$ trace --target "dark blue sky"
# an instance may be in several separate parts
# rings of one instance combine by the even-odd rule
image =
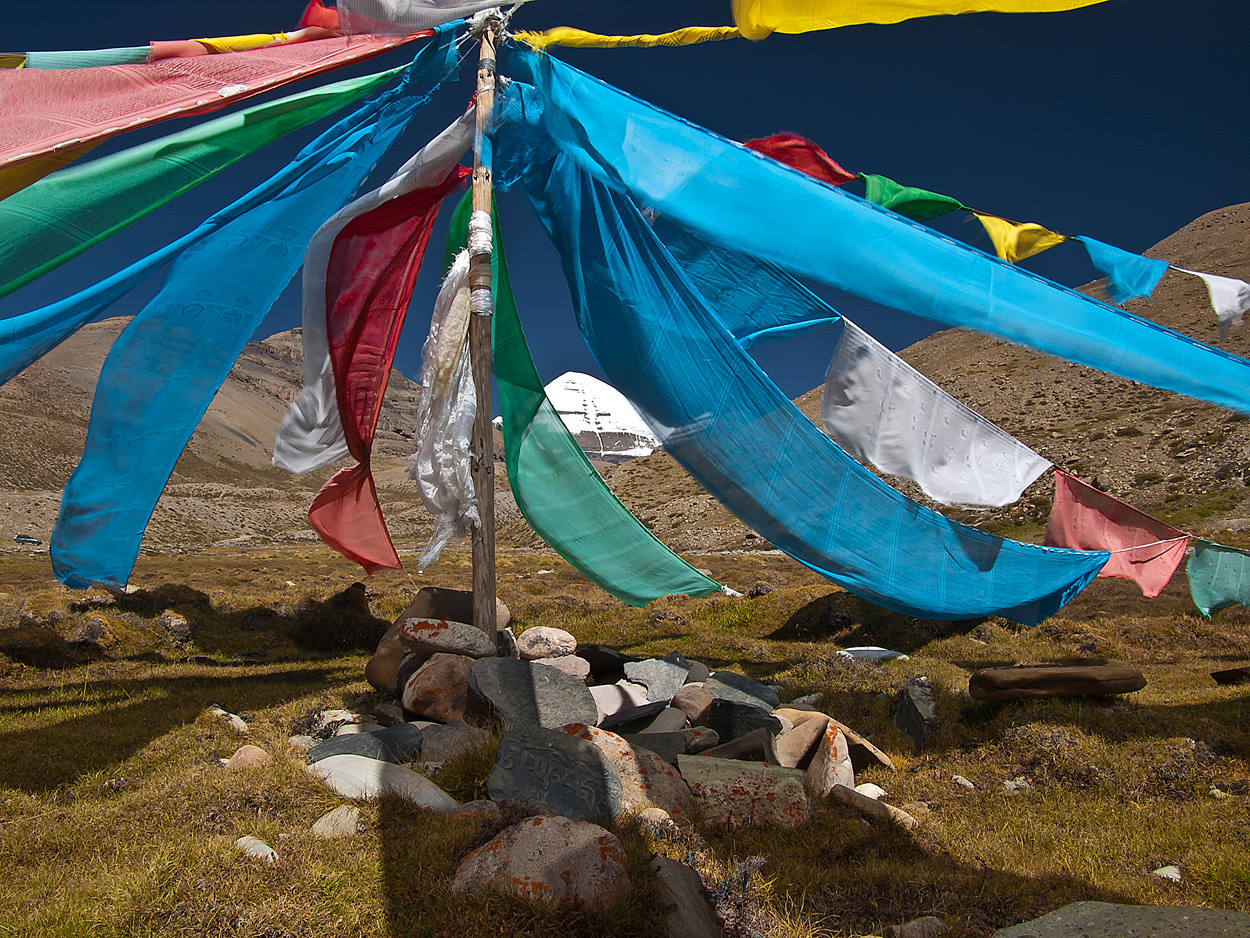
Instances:
[[[983,14],[770,38],[755,45],[742,39],[675,50],[556,50],[564,60],[732,139],[745,139],[786,129],[808,135],[851,171],[873,172],[954,196],[972,207],[1140,251],[1206,211],[1249,199],[1245,37],[1250,34],[1250,4],[1242,0],[1113,0],[1071,13],[1019,16]],[[292,28],[302,10],[302,0],[221,0],[203,5],[159,0],[60,0],[43,4],[9,4],[0,31],[0,50],[94,48]],[[0,316],[13,315],[68,295],[179,235],[285,163],[320,126],[280,141],[48,276],[0,301]],[[507,195],[500,208],[520,310],[544,381],[570,369],[599,374],[576,330],[558,260],[521,196]],[[594,2],[590,0],[532,0],[514,19],[517,28],[571,25],[602,32],[658,32],[684,25],[729,23],[729,0]],[[834,333],[827,327],[797,340],[759,349],[760,361],[787,394],[796,396],[821,382]],[[466,66],[461,82],[446,85],[376,172],[380,180],[464,108],[472,89],[472,69]],[[928,322],[822,290],[831,302],[891,347],[900,348],[935,328]],[[438,273],[427,268],[420,278],[397,363],[405,373],[415,374]],[[1067,243],[1025,264],[1064,283],[1079,284],[1095,277],[1080,246]],[[257,335],[291,327],[299,322],[298,281],[284,295]],[[988,249],[980,224],[959,213],[937,222],[945,232]],[[187,121],[173,121],[117,139],[100,154],[180,129]],[[158,284],[153,283],[112,308],[112,315],[133,313]],[[399,65],[406,56],[392,53],[334,77]],[[433,257],[441,256],[442,226],[435,234]]]

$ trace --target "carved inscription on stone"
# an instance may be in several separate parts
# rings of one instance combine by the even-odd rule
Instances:
[[[501,740],[497,762],[487,781],[490,799],[563,816],[594,822],[617,817],[621,812],[622,790],[619,778],[598,748],[591,743],[561,732],[535,727],[525,727],[508,732]]]

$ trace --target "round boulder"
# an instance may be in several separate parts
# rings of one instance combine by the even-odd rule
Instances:
[[[559,657],[576,653],[577,641],[572,634],[564,630],[552,627],[536,626],[525,630],[516,639],[521,658],[525,660]]]

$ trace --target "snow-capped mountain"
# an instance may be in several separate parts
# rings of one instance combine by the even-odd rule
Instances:
[[[545,386],[546,395],[559,414],[562,421],[591,459],[612,463],[619,463],[637,457],[649,455],[661,446],[643,419],[623,395],[605,382],[583,373],[567,372]],[[502,422],[496,417],[496,425]]]

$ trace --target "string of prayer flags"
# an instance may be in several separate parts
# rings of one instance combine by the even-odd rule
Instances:
[[[469,17],[480,11],[501,6],[500,0],[337,0],[338,27],[348,34],[401,35],[432,28]]]
[[[904,186],[884,176],[872,174],[858,174],[866,186],[865,199],[918,222],[925,222],[957,210],[967,210],[966,206],[954,198],[920,188]]]
[[[775,135],[746,141],[745,146],[836,187],[857,179],[857,174],[849,172],[832,159],[825,151],[812,141],[794,133],[781,133]]]
[[[143,46],[90,50],[78,50],[31,52],[25,54],[23,68],[33,70],[45,70],[76,69],[124,65],[145,64],[149,61],[150,45]]]
[[[998,257],[1010,263],[1016,263],[1021,260],[1034,256],[1066,240],[1066,237],[1034,223],[1017,223],[992,215],[974,211],[992,242]]]
[[[1212,307],[1217,316],[1221,338],[1225,335],[1230,325],[1241,325],[1244,314],[1250,310],[1250,285],[1241,280],[1175,267],[1173,269],[1199,277],[1206,284]]]
[[[599,48],[680,46],[741,37],[737,27],[717,27],[697,26],[687,27],[661,34],[615,35],[598,34],[567,26],[560,26],[537,32],[524,31],[516,33],[514,38],[527,44],[537,52],[552,46]]]
[[[1106,294],[1112,302],[1121,303],[1136,297],[1149,297],[1168,268],[1167,262],[1159,259],[1147,258],[1101,242],[1087,236],[1077,236],[1073,239],[1079,241],[1085,246],[1092,265],[1107,278]]]
[[[1081,550],[1104,550],[1110,552],[1110,558],[1097,576],[1129,579],[1137,584],[1145,596],[1153,599],[1163,591],[1184,558],[1189,535],[1164,523],[1056,468],[1054,503],[1046,526],[1044,544]]]
[[[821,414],[823,427],[833,440],[860,462],[876,466],[880,471],[915,481],[928,496],[944,504],[982,508],[1012,504],[1052,464],[970,408],[955,399],[845,318],[844,329],[825,377]]]
[[[1210,617],[1213,611],[1235,605],[1250,606],[1250,553],[1195,537],[1193,541],[1194,550],[1186,565],[1192,600],[1203,616]]]
[[[1034,13],[1067,11],[1100,3],[1104,0],[734,0],[732,5],[734,20],[746,38],[756,41],[765,38],[774,31],[791,34],[870,23],[889,24],[920,17],[981,12]]]

